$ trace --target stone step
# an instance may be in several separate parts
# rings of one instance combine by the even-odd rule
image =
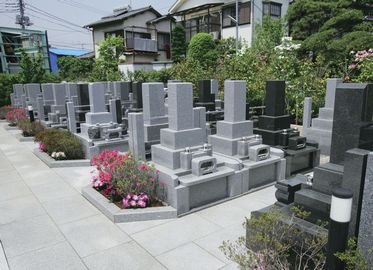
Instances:
[[[331,131],[333,126],[333,121],[331,120],[316,118],[317,119],[312,119],[312,127],[315,128],[323,130],[327,130]]]
[[[331,108],[327,108],[323,107],[325,108],[320,108],[319,111],[319,118],[322,119],[332,120],[333,118],[334,110]]]
[[[312,189],[303,189],[301,190],[296,192],[295,195],[294,201],[295,205],[300,206],[309,211],[311,211],[312,216],[319,216],[321,219],[329,217],[331,201],[331,196],[316,191]]]
[[[337,187],[341,187],[343,179],[343,174],[344,170],[343,166],[335,164],[330,163],[326,163],[319,166],[314,169],[313,187],[312,185],[313,190],[321,192],[327,194],[331,194],[333,189]]]

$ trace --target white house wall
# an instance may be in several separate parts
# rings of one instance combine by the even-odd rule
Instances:
[[[247,24],[239,26],[239,37],[246,45],[250,47],[251,46],[252,38],[252,28],[251,24]],[[227,28],[223,28],[222,31],[222,38],[226,39],[229,38],[236,38],[236,27],[231,27]]]

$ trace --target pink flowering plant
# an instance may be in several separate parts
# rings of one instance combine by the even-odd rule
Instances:
[[[145,208],[152,205],[152,202],[160,200],[163,182],[158,180],[158,172],[153,165],[142,161],[133,156],[131,153],[121,154],[116,150],[112,151],[105,150],[97,156],[92,159],[92,164],[97,169],[93,171],[91,181],[93,186],[96,190],[100,191],[112,202],[121,202],[123,208]]]
[[[355,82],[373,82],[373,48],[365,50],[355,52],[355,51],[350,52],[353,56],[353,62],[348,66],[349,72],[348,72],[350,76],[347,76],[346,80],[351,80]]]
[[[9,126],[16,126],[18,122],[22,120],[26,120],[27,119],[26,112],[24,109],[14,109],[10,111],[6,114],[6,121],[9,122]]]

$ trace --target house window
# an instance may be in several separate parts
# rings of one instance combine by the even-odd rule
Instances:
[[[236,18],[236,7],[235,5],[231,5],[226,7],[223,9],[223,27],[231,27],[236,25],[236,23],[230,18]],[[239,4],[239,25],[248,24],[250,23],[251,15],[251,3],[249,2],[245,2],[247,3]]]
[[[282,5],[278,3],[270,2],[266,3],[263,3],[263,15],[265,15],[269,16],[274,19],[280,18],[281,16],[281,9]]]
[[[151,39],[151,35],[150,33],[134,32],[130,31],[126,31],[126,39],[139,38],[147,39]]]
[[[168,47],[169,49],[170,43],[170,34],[168,33],[158,33],[157,36],[157,42],[158,50],[161,51],[166,51]]]
[[[117,31],[105,32],[105,38],[107,38],[109,36],[117,37],[121,37],[124,38],[124,31],[122,30],[115,30]]]

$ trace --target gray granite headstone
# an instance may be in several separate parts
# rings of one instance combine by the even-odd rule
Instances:
[[[75,112],[74,103],[72,102],[67,102],[66,105],[67,105],[68,123],[68,128],[71,133],[77,133],[77,125],[76,121]]]
[[[307,128],[311,126],[312,116],[312,98],[308,97],[306,97],[304,101],[304,105],[303,122],[303,127],[305,128],[305,127]],[[304,133],[306,130],[306,128],[305,130],[304,128]]]
[[[77,96],[78,95],[77,93],[77,89],[78,87],[76,83],[72,83],[70,82],[66,84],[66,94],[69,100],[71,101],[71,100],[73,96]]]
[[[143,126],[144,128],[143,114],[141,113],[129,113],[128,116],[128,123],[129,143],[129,147],[134,156],[143,159],[141,160],[145,160],[145,151],[144,130]]]
[[[43,99],[42,97],[38,97],[36,103],[37,104],[38,116],[39,120],[45,120],[44,108]]]
[[[64,105],[66,100],[66,91],[65,84],[60,84],[54,83],[53,85],[53,89],[54,105]]]
[[[44,83],[46,84],[41,84],[43,99],[45,101],[49,101],[54,99],[53,88],[53,84],[51,83]]]
[[[225,97],[224,120],[227,122],[238,122],[246,120],[246,81],[231,81],[227,80],[229,81],[225,81],[225,88],[224,93]]]
[[[26,94],[29,99],[29,101],[36,101],[37,98],[41,91],[40,90],[40,84],[32,83],[28,84],[25,84],[25,86]]]
[[[15,94],[16,98],[20,100],[22,96],[24,93],[24,85],[22,84],[14,84],[13,86],[13,90]]]
[[[360,218],[360,222],[358,242],[358,246],[362,249],[363,253],[367,259],[369,265],[368,269],[372,269],[373,265],[373,253],[369,251],[373,246],[373,215],[372,217],[373,209],[373,152],[370,152],[368,158],[366,174],[364,188],[362,198],[362,202]]]
[[[89,86],[89,97],[91,109],[91,113],[107,112],[106,111],[105,96],[105,92],[107,84],[102,82],[99,82],[95,83],[90,83]]]
[[[164,121],[162,121],[165,117],[164,95],[163,92],[163,83],[143,83],[142,86],[143,111],[144,124],[148,124],[148,125],[161,123],[156,120],[161,120],[164,124]]]
[[[190,129],[194,128],[193,100],[193,91],[191,83],[170,83],[168,86],[168,106],[169,124],[169,128],[173,130],[183,130]]]

